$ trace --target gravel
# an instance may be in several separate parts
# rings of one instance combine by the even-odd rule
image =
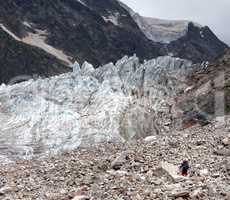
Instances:
[[[204,127],[197,126],[186,130],[173,132],[169,135],[156,136],[154,140],[140,140],[128,145],[127,144],[103,143],[86,148],[82,148],[51,157],[32,160],[20,160],[14,163],[2,165],[0,171],[0,199],[8,200],[67,200],[100,199],[113,200],[111,199],[127,200],[132,199],[136,200],[155,199],[175,199],[179,200],[184,199],[203,199],[212,200],[221,199],[226,200],[230,198],[230,158],[225,154],[216,154],[217,151],[230,151],[230,146],[220,143],[226,136],[225,130],[218,130],[218,134],[216,134],[216,128],[211,125]],[[179,172],[176,171],[184,158],[188,160],[190,165],[189,177],[180,177]],[[174,179],[170,174],[177,173],[178,179]],[[162,167],[162,162],[167,163],[169,167]]]

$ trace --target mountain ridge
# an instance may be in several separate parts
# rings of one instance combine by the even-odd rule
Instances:
[[[48,54],[55,56],[63,65],[63,61],[68,65],[76,60],[81,64],[86,60],[91,63],[96,67],[103,65],[109,62],[115,62],[125,55],[131,56],[135,53],[142,60],[148,60],[160,56],[169,55],[183,58],[191,60],[195,63],[206,61],[214,60],[216,56],[222,53],[227,46],[218,39],[211,31],[204,27],[200,28],[189,25],[189,33],[182,37],[168,44],[164,44],[150,40],[143,32],[130,14],[130,11],[121,6],[119,2],[115,0],[100,0],[96,1],[90,0],[83,0],[79,1],[73,0],[66,1],[60,0],[47,1],[43,0],[12,0],[6,1],[0,0],[0,17],[1,29],[7,32],[10,36],[14,36],[24,43],[31,46],[37,46]],[[18,71],[9,76],[5,82],[16,75],[26,74],[28,70]],[[2,60],[6,65],[10,65],[9,60],[5,60],[3,56]],[[38,74],[48,75],[40,71],[38,66]],[[33,58],[39,63],[41,59]],[[204,29],[204,34],[199,33]],[[19,43],[16,39],[14,43]],[[19,61],[18,65],[23,65]],[[26,62],[26,56],[24,62]]]

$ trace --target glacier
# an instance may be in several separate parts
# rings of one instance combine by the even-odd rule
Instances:
[[[175,95],[183,91],[187,88],[185,81],[186,76],[192,68],[192,62],[177,58],[173,58],[169,56],[161,57],[140,63],[139,58],[135,55],[131,57],[126,56],[115,63],[110,63],[95,69],[90,63],[86,62],[81,66],[76,62],[72,65],[73,69],[73,73],[68,73],[44,79],[31,80],[13,85],[0,85],[0,119],[1,123],[0,132],[0,140],[1,158],[12,160],[20,158],[27,159],[55,154],[80,147],[87,146],[106,141],[121,142],[128,142],[135,139],[151,135],[162,134],[167,133],[169,127],[171,114],[173,114],[171,106]]]
[[[190,22],[185,20],[166,20],[154,18],[147,17],[143,17],[138,14],[134,14],[136,15],[133,15],[133,18],[136,22],[147,38],[155,42],[158,42],[168,44],[171,42],[176,40],[186,35],[188,31],[188,26]]]
[[[128,6],[119,0],[120,1],[118,1],[121,6],[128,11],[130,15],[147,38],[155,42],[159,42],[164,44],[168,44],[186,35],[188,31],[188,29],[189,23],[193,23],[193,25],[198,27],[201,28],[202,26],[198,23],[186,20],[171,20],[161,19],[149,17],[144,17],[134,11]]]

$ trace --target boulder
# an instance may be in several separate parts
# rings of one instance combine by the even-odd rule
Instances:
[[[230,156],[230,150],[220,149],[221,150],[216,150],[213,152],[215,155],[222,156]]]
[[[199,171],[199,174],[202,176],[208,176],[209,174],[209,173],[208,169],[203,169]]]
[[[82,196],[76,196],[71,200],[89,200],[90,198],[86,196],[80,195]]]
[[[111,163],[111,167],[115,170],[120,170],[122,166],[123,165],[127,162],[128,158],[128,153],[126,152],[122,152],[121,154],[117,156],[115,160]]]
[[[189,196],[189,192],[185,190],[181,190],[181,191],[174,190],[174,192],[173,190],[169,196],[177,198],[184,197],[188,197]]]
[[[149,143],[155,141],[156,141],[156,136],[149,136],[145,138],[144,141],[145,142]]]
[[[10,191],[13,189],[7,186],[4,187],[0,188],[0,195],[3,195],[10,192]]]
[[[189,196],[191,197],[189,198],[196,199],[200,199],[202,197],[203,193],[202,189],[200,188],[197,189],[191,192]]]
[[[179,182],[185,179],[183,178],[185,177],[180,176],[178,173],[179,171],[178,166],[176,166],[172,164],[166,162],[162,162],[161,165],[161,169],[166,172],[171,179],[175,182]]]
[[[223,145],[227,146],[230,145],[230,137],[227,137],[222,140]]]

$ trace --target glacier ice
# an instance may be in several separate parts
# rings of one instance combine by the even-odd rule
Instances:
[[[118,1],[122,7],[126,9],[134,20],[145,35],[147,38],[155,42],[158,42],[167,44],[180,38],[186,35],[188,31],[188,27],[189,23],[193,23],[196,26],[200,28],[202,27],[200,24],[193,22],[185,20],[168,20],[160,19],[156,18],[144,17],[138,14],[125,4],[120,1]]]
[[[149,134],[158,134],[165,131],[162,121],[166,123],[168,119],[168,115],[162,120],[162,113],[168,113],[170,100],[176,94],[187,87],[184,82],[185,75],[190,71],[192,64],[190,61],[174,58],[167,56],[154,59],[141,64],[135,54],[134,56],[130,57],[125,56],[115,64],[110,63],[96,69],[89,63],[85,62],[80,69],[78,62],[73,65],[73,73],[68,73],[53,77],[44,79],[31,80],[10,86],[0,85],[0,119],[1,123],[0,132],[0,141],[1,155],[11,159],[20,158],[30,158],[34,156],[44,156],[57,153],[76,148],[80,146],[85,146],[104,141],[124,141],[132,139],[134,137],[143,137]]]
[[[80,67],[79,63],[76,61],[75,60],[74,64],[70,65],[71,68],[72,66],[73,73],[77,73],[76,74],[80,73],[81,70]]]

